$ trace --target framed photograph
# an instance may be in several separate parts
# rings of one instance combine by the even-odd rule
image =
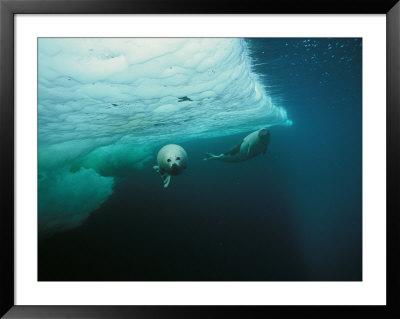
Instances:
[[[258,317],[352,317],[391,318],[400,315],[397,301],[398,264],[395,244],[398,240],[397,208],[399,109],[399,4],[395,1],[339,4],[304,1],[300,9],[297,2],[225,7],[216,4],[160,3],[153,1],[134,3],[118,1],[1,1],[1,174],[3,183],[1,222],[1,315],[7,318],[47,318]]]

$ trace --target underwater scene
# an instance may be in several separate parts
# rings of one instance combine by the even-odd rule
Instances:
[[[38,281],[362,281],[362,38],[38,38]]]

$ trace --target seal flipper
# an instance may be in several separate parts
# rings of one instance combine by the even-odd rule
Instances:
[[[164,188],[168,187],[168,186],[170,182],[170,175],[164,173],[164,171],[158,166],[153,166],[153,169],[160,173],[163,181]]]
[[[164,175],[161,175],[163,180],[164,188],[167,188],[169,185],[171,176],[166,174],[162,174]]]
[[[241,145],[243,144],[244,140],[243,140],[236,145],[226,152],[223,154],[226,156],[231,155],[229,156],[234,156],[236,154],[240,152]]]
[[[252,151],[252,146],[249,142],[249,144],[247,148],[247,157],[250,158],[251,156],[250,155]]]
[[[213,160],[218,159],[224,156],[222,155],[224,154],[216,155],[215,155],[211,153],[207,153],[205,154],[206,156],[207,157],[203,158],[204,161],[209,160]]]

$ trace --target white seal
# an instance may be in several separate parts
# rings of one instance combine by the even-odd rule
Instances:
[[[265,154],[270,140],[270,134],[267,129],[263,128],[248,135],[240,142],[236,145],[226,152],[216,155],[210,153],[206,153],[204,160],[217,160],[229,162],[238,162],[245,161],[256,156],[260,154]]]
[[[160,173],[163,180],[164,188],[168,187],[170,181],[170,177],[178,175],[182,173],[187,167],[187,163],[188,159],[186,151],[180,146],[175,144],[168,144],[160,149],[157,155],[157,160],[158,166],[152,166],[156,171]]]

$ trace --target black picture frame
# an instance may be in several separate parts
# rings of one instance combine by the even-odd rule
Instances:
[[[258,2],[250,0],[240,3],[231,3],[205,0],[201,1],[121,0],[0,0],[0,47],[0,179],[3,187],[0,193],[1,204],[0,219],[0,315],[6,318],[207,318],[211,317],[226,318],[256,318],[260,317],[277,318],[283,317],[294,318],[356,318],[400,318],[399,295],[399,267],[397,247],[400,232],[397,214],[399,210],[397,195],[399,185],[398,166],[400,162],[399,155],[400,83],[399,79],[400,35],[400,4],[395,0],[388,1],[382,0],[268,1]],[[14,14],[38,14],[58,14],[119,14],[123,13],[146,14],[206,14],[236,13],[257,14],[301,13],[330,14],[386,14],[387,28],[386,36],[387,44],[387,141],[387,306],[381,306],[20,306],[14,305],[14,142]]]

